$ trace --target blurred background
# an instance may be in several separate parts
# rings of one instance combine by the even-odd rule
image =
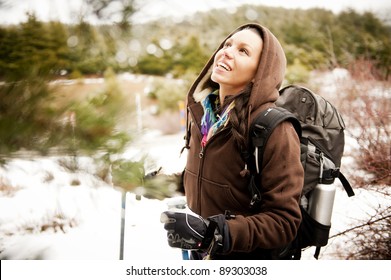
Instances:
[[[32,159],[60,155],[62,166],[76,173],[80,168],[79,159],[85,157],[93,159],[95,166],[94,175],[126,191],[134,192],[143,186],[143,196],[160,199],[174,195],[177,190],[169,184],[146,182],[145,177],[154,167],[148,166],[148,157],[131,158],[122,156],[141,143],[146,134],[155,133],[153,145],[157,146],[164,135],[184,135],[184,101],[188,89],[217,45],[235,28],[245,23],[256,22],[268,27],[281,42],[286,53],[288,64],[285,85],[293,83],[306,86],[333,102],[345,118],[347,135],[356,144],[345,151],[346,156],[355,159],[342,167],[348,173],[356,188],[371,189],[381,193],[388,193],[391,185],[390,140],[391,22],[391,4],[387,1],[274,1],[273,6],[266,1],[254,1],[100,0],[64,0],[48,1],[18,0],[14,1],[0,0],[0,163],[4,166],[14,159]],[[391,230],[389,207],[375,217],[386,223],[386,232]],[[0,179],[1,195],[9,195],[14,187]],[[167,177],[165,182],[175,182],[176,178]],[[386,246],[390,258],[390,240]]]

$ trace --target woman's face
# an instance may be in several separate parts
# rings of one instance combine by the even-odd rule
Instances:
[[[245,29],[234,34],[225,41],[223,48],[218,51],[215,56],[211,79],[220,85],[220,92],[224,91],[224,96],[236,94],[243,90],[253,79],[256,73],[258,66],[262,49],[262,40],[259,34],[255,30]]]

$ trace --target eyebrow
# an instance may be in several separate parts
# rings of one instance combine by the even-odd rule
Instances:
[[[238,45],[240,46],[244,46],[251,49],[252,51],[254,48],[252,46],[244,42],[240,41],[239,41]],[[224,43],[225,44],[227,42],[231,42],[235,40],[231,37],[227,39]]]
[[[246,43],[242,43],[240,44],[252,50],[254,49],[252,46]]]

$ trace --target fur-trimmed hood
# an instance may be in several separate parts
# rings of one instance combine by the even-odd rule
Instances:
[[[241,26],[226,37],[210,58],[193,84],[188,93],[187,100],[189,106],[193,103],[198,102],[212,91],[218,88],[217,84],[211,81],[211,76],[215,54],[224,46],[225,41],[238,31],[248,27],[256,28],[262,35],[263,43],[263,47],[258,67],[254,81],[249,102],[250,110],[250,114],[262,107],[262,109],[276,101],[279,95],[278,91],[282,83],[285,74],[286,66],[286,59],[285,54],[279,42],[273,34],[266,28],[258,24],[250,23]]]

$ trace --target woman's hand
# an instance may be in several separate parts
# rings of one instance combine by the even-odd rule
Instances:
[[[164,225],[164,229],[167,230],[167,237],[169,246],[177,248],[192,250],[206,248],[210,244],[206,244],[207,240],[206,236],[208,232],[208,225],[211,223],[207,220],[204,220],[202,217],[181,212],[166,211],[161,214],[160,220]]]

